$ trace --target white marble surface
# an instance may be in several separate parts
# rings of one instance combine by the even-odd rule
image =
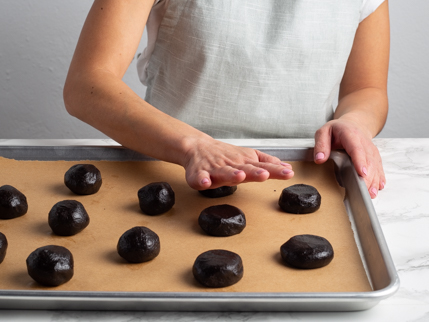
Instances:
[[[382,301],[370,310],[355,312],[331,312],[319,313],[293,312],[277,313],[267,312],[259,313],[209,312],[200,313],[188,312],[104,312],[62,311],[18,311],[0,310],[0,321],[56,321],[71,322],[94,321],[131,322],[146,321],[284,321],[402,321],[429,321],[429,153],[429,139],[374,139],[382,155],[387,179],[386,187],[373,202],[376,211],[401,282],[400,290],[391,297]],[[312,140],[241,140],[230,142],[238,144],[257,146],[311,146]],[[0,140],[0,145],[34,144],[39,145],[58,145],[58,141],[52,140],[45,141],[19,140]],[[69,145],[90,145],[97,144],[110,145],[115,143],[109,140],[96,141],[92,140],[67,140],[59,143]]]

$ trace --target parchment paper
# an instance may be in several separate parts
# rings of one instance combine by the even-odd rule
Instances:
[[[28,213],[21,217],[9,220],[0,220],[0,231],[6,235],[9,243],[6,258],[0,266],[0,289],[29,290],[117,291],[194,292],[358,292],[371,291],[355,242],[350,222],[343,203],[344,191],[335,181],[333,162],[318,166],[311,162],[292,162],[296,177],[288,181],[272,180],[262,183],[251,183],[241,184],[233,195],[218,199],[209,199],[188,187],[184,178],[184,170],[179,166],[159,161],[129,162],[94,161],[19,161],[0,158],[0,186],[6,184],[12,185],[26,195],[29,206]],[[198,254],[211,249],[225,249],[238,253],[242,258],[244,266],[244,276],[241,281],[230,287],[215,289],[204,288],[195,281],[192,274],[192,266]],[[33,281],[26,272],[26,259],[33,250],[44,245],[62,245],[73,253],[75,264],[75,275],[69,282],[58,287],[44,287]],[[288,267],[282,263],[279,250],[281,245],[296,234],[314,234],[327,238],[333,246],[335,254],[332,262],[327,267],[311,270],[301,270]],[[116,248],[119,237],[127,230],[135,226],[147,226],[160,236],[161,248],[160,256],[149,262],[140,264],[129,264],[117,254]],[[247,226],[241,234],[229,237],[214,237],[205,235],[198,225],[198,217],[201,211],[208,206],[226,203],[239,207],[246,214]],[[79,234],[69,237],[56,236],[51,231],[47,221],[49,211],[55,203],[66,199],[73,199],[82,202],[90,217],[90,225]],[[296,183],[310,184],[317,188],[322,196],[322,207],[313,214],[295,215],[282,212],[278,206],[278,199],[283,188]],[[153,217],[145,215],[139,210],[137,191],[146,184],[159,181],[169,182],[176,194],[176,205],[167,213]],[[74,195],[64,184],[64,174],[73,165],[79,163],[92,163],[101,171],[103,183],[99,192],[93,195],[83,196]]]

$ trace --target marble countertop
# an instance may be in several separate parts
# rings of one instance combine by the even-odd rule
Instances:
[[[232,312],[135,312],[123,311],[119,312],[51,311],[22,311],[0,310],[0,321],[59,321],[70,322],[93,321],[180,321],[336,321],[429,321],[429,143],[428,139],[375,139],[374,141],[381,153],[387,180],[386,187],[373,202],[388,246],[399,276],[401,285],[397,293],[368,310],[356,312],[251,312],[238,313]],[[112,140],[0,140],[0,145],[117,145]],[[239,145],[258,146],[312,146],[312,140],[226,140]]]

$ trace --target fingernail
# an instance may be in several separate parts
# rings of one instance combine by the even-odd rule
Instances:
[[[209,182],[209,179],[207,178],[205,178],[201,180],[201,184],[205,184]]]
[[[375,189],[374,187],[370,189],[370,192],[375,196],[377,196],[378,192],[376,188]]]
[[[381,189],[384,189],[385,187],[385,182],[381,182],[380,187],[381,185]]]
[[[293,171],[289,169],[284,169],[284,171],[283,169],[281,173],[284,174],[289,174]]]
[[[292,166],[288,163],[283,162],[279,163],[283,166]]]
[[[315,157],[316,162],[317,161],[322,160],[325,158],[325,154],[322,152],[318,152]]]
[[[234,170],[234,175],[238,175],[241,171],[242,173],[242,170],[236,170],[235,172]]]
[[[258,169],[260,170],[257,170],[256,174],[259,175],[267,171],[268,170],[262,169]]]
[[[362,170],[363,173],[366,177],[368,173],[366,167],[363,167]]]

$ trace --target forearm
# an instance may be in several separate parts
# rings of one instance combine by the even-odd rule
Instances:
[[[158,159],[182,165],[191,140],[198,138],[210,139],[210,137],[186,124],[163,113],[146,102],[135,93],[121,80],[110,72],[103,70],[98,70],[79,74],[70,74],[67,79],[64,91],[64,99],[67,110],[72,115],[96,128],[123,145],[131,149]]]
[[[378,88],[364,88],[350,93],[341,98],[334,114],[334,119],[341,119],[348,120],[355,123],[362,131],[366,135],[370,138],[375,137],[382,129],[386,121],[388,109],[388,100],[386,91]]]
[[[184,167],[187,181],[190,187],[200,190],[228,185],[235,185],[242,182],[263,181],[269,178],[280,179],[289,179],[294,175],[290,165],[282,163],[279,159],[253,149],[231,145],[215,140],[202,132],[160,111],[146,102],[135,93],[121,80],[134,56],[146,23],[147,18],[154,2],[153,0],[130,0],[126,1],[106,0],[95,0],[82,30],[70,67],[64,89],[64,102],[69,113],[96,128],[126,147],[161,160],[178,164]]]

